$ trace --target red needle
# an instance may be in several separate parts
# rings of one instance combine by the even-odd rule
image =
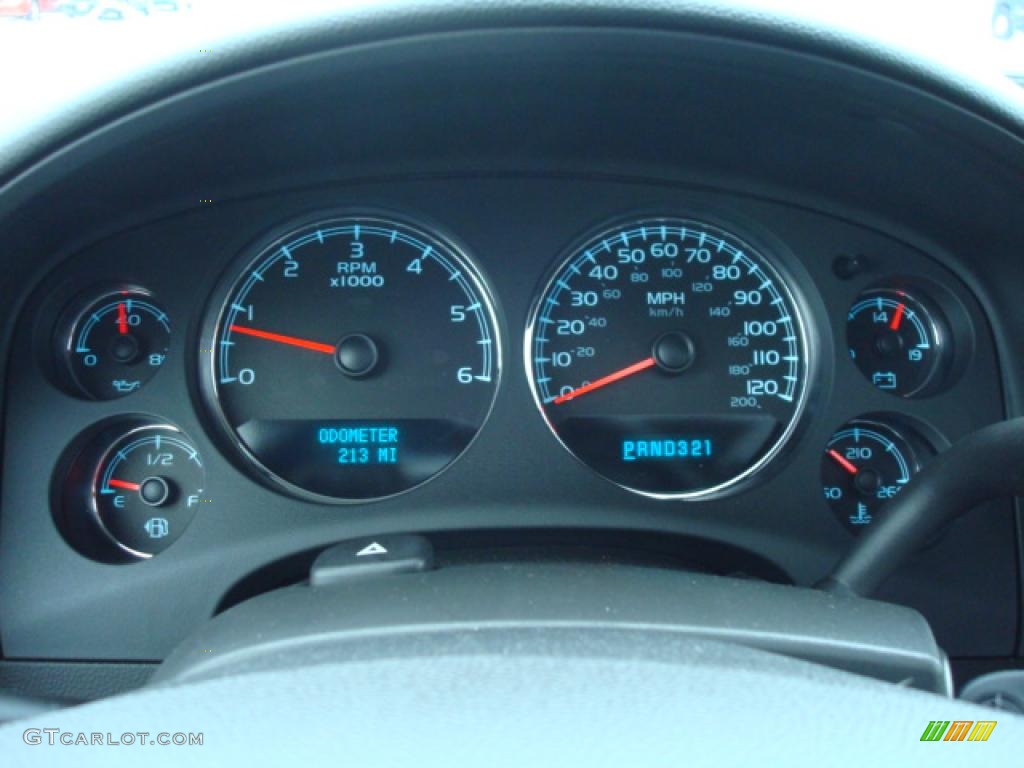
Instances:
[[[230,325],[230,331],[274,342],[293,346],[333,355],[336,350],[335,346],[260,330],[237,325]]]
[[[657,365],[653,356],[626,367],[555,398],[553,402],[559,404],[570,401],[578,397]]]
[[[139,491],[141,487],[140,484],[123,481],[115,479],[110,479],[107,484],[112,487],[133,491]]]
[[[827,454],[832,458],[843,468],[852,475],[856,475],[859,472],[858,468],[840,454],[835,449],[828,449]]]
[[[120,302],[118,305],[118,323],[119,333],[125,336],[128,332],[128,322],[126,306],[124,302]]]
[[[905,310],[905,304],[901,302],[897,307],[889,326],[891,330],[896,331],[899,329]]]

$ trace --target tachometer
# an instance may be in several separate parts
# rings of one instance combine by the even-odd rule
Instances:
[[[533,395],[551,430],[571,453],[605,477],[627,489],[654,497],[693,499],[720,494],[763,468],[781,449],[796,427],[804,403],[808,376],[808,345],[798,304],[775,264],[737,236],[703,222],[671,218],[652,218],[626,224],[588,238],[557,267],[535,305],[526,335],[525,352]]]
[[[500,373],[500,341],[491,300],[474,266],[449,242],[408,223],[372,216],[318,219],[295,228],[244,260],[226,282],[219,311],[207,333],[201,360],[204,389],[222,427],[245,458],[273,485],[296,494],[328,501],[354,501],[389,496],[421,484],[447,467],[468,447],[490,412]]]

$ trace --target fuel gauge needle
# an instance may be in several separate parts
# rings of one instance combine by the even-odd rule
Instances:
[[[652,356],[647,358],[559,396],[554,399],[554,404],[561,404],[572,400],[580,396],[596,390],[657,365],[655,360]]]
[[[139,491],[141,487],[140,484],[114,479],[108,481],[107,485],[116,488],[132,491]]]
[[[857,467],[845,458],[834,449],[828,449],[827,454],[839,464],[845,470],[852,475],[856,475],[859,471]]]

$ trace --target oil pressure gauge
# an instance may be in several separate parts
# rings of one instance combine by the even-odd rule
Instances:
[[[138,390],[150,380],[165,363],[170,341],[171,328],[169,317],[146,290],[134,287],[125,287],[76,302],[67,313],[58,336],[59,355],[72,389],[89,399],[108,400],[126,396]]]

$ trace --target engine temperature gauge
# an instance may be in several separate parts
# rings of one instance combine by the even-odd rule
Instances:
[[[851,531],[858,533],[876,521],[886,502],[896,496],[921,468],[922,464],[935,450],[911,428],[868,419],[858,419],[849,422],[833,435],[826,445],[821,470],[824,496],[834,512]]]

